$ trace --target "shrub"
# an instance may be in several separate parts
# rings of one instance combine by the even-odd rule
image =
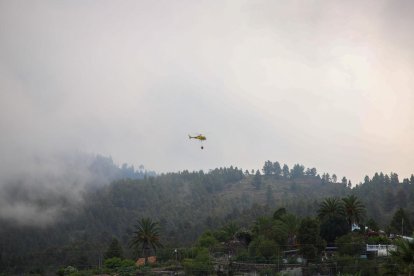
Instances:
[[[348,234],[340,237],[336,239],[335,244],[336,244],[338,248],[338,252],[342,255],[357,256],[361,255],[364,251],[365,247],[364,237],[363,236],[356,233],[350,233]]]
[[[185,272],[188,275],[210,275],[212,271],[213,267],[211,261],[208,249],[204,248],[200,248],[202,249],[197,250],[196,257],[193,259],[184,259],[183,264]]]

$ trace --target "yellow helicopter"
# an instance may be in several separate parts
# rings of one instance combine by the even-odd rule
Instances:
[[[189,139],[196,139],[200,141],[201,143],[206,140],[206,136],[205,136],[201,134],[200,134],[196,136],[194,136],[188,135]],[[201,149],[204,149],[203,145],[201,145]]]

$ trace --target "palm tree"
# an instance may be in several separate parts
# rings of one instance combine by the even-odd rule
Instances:
[[[268,237],[272,235],[273,229],[273,221],[271,218],[265,217],[259,217],[255,222],[252,229],[253,234],[256,236],[262,235]]]
[[[319,205],[318,216],[321,219],[325,219],[332,218],[338,216],[343,216],[344,214],[344,209],[341,201],[337,198],[333,197],[334,198],[327,198]]]
[[[396,244],[397,248],[395,251],[391,251],[392,260],[396,263],[398,264],[398,269],[403,273],[406,275],[412,275],[414,271],[414,242],[407,241],[402,239],[400,240],[396,240]]]
[[[285,224],[288,237],[288,244],[292,246],[295,245],[296,245],[296,238],[300,224],[301,220],[299,218],[292,214],[286,214],[282,216],[281,219],[284,223]]]
[[[342,200],[344,204],[344,209],[346,218],[350,227],[352,227],[352,224],[355,223],[359,224],[362,220],[365,214],[365,207],[358,199],[355,195],[350,195],[346,197],[342,199]]]
[[[225,233],[228,240],[232,240],[235,239],[236,234],[240,228],[236,223],[232,222],[229,223],[229,224],[224,227],[223,228],[224,233]]]
[[[134,249],[137,254],[141,251],[141,255],[143,253],[146,263],[151,249],[155,252],[158,247],[162,247],[162,244],[160,242],[160,236],[159,232],[160,230],[157,222],[153,222],[150,218],[141,218],[136,226],[136,229],[130,242],[130,247]]]

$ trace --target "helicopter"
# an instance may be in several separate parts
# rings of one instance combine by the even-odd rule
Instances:
[[[189,136],[189,139],[196,139],[200,141],[201,143],[206,140],[206,136],[205,136],[201,134],[200,134],[196,136],[187,135]],[[203,145],[201,145],[201,149],[204,149]]]

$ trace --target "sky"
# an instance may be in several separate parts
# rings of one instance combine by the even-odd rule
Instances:
[[[66,153],[81,152],[111,156],[115,162],[144,166],[159,173],[186,170],[207,170],[232,165],[244,169],[260,169],[267,159],[291,166],[297,163],[352,180],[354,184],[377,172],[397,172],[401,179],[414,173],[414,31],[414,2],[409,0],[341,1],[263,1],[216,1],[168,0],[146,1],[40,1],[0,0],[0,172],[3,176],[17,174],[23,169],[34,175],[40,160],[48,160],[42,168],[47,170],[55,157]],[[198,142],[188,139],[188,134],[204,133],[207,137],[202,151]]]

